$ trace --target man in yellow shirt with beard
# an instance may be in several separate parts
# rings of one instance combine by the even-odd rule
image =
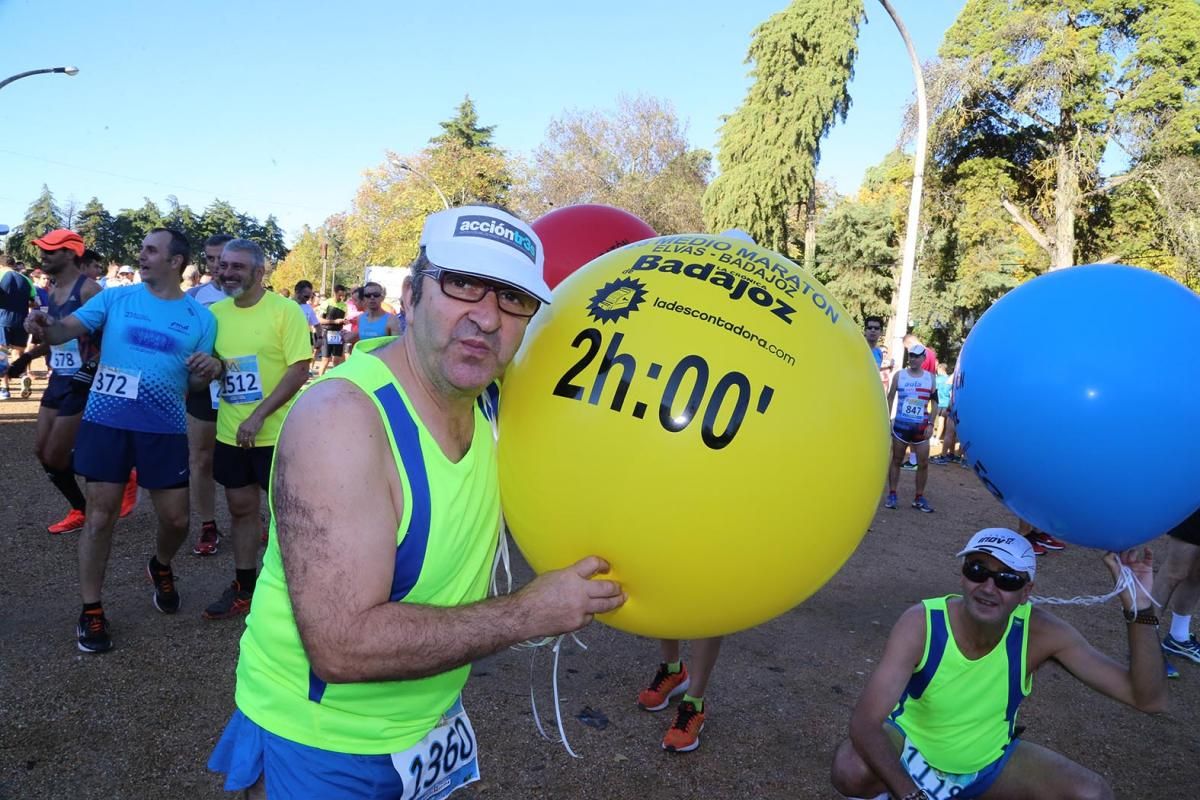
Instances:
[[[224,246],[214,280],[228,297],[210,307],[217,321],[215,352],[222,366],[213,477],[224,488],[231,517],[236,576],[221,596],[202,613],[206,619],[226,619],[248,614],[255,586],[258,545],[260,541],[260,491],[268,488],[273,455],[283,419],[295,395],[308,379],[312,352],[308,324],[298,304],[264,288],[265,261],[261,247],[247,239],[233,239]]]

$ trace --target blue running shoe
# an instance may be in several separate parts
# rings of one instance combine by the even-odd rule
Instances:
[[[884,507],[888,509],[893,509],[893,510],[897,508],[897,497],[895,493],[889,493],[885,501]]]
[[[1165,670],[1165,675],[1167,679],[1178,679],[1180,676],[1178,669],[1173,666],[1169,661],[1164,658]]]
[[[946,455],[939,455],[930,458],[929,460],[930,464],[943,465],[953,462],[953,457]]]
[[[1200,643],[1194,634],[1189,636],[1186,641],[1182,641],[1175,639],[1168,634],[1164,639],[1162,643],[1162,648],[1165,652],[1184,657],[1196,663],[1200,663]]]
[[[915,499],[912,504],[912,507],[924,513],[933,513],[934,509],[923,496]]]

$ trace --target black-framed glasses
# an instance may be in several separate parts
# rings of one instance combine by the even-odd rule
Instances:
[[[962,575],[974,583],[984,583],[990,577],[997,589],[1008,592],[1020,591],[1030,580],[1023,575],[1010,570],[994,571],[985,566],[980,560],[965,560],[962,566]]]
[[[423,270],[420,274],[427,275],[437,280],[443,293],[454,299],[472,303],[480,302],[490,290],[495,292],[500,310],[517,317],[530,318],[538,311],[542,302],[529,293],[509,285],[462,273],[440,269],[438,270]]]

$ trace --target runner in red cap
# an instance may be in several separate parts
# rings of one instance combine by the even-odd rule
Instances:
[[[99,350],[97,338],[85,336],[61,345],[37,344],[12,363],[7,376],[19,378],[34,359],[46,355],[52,372],[41,400],[36,427],[35,451],[38,459],[51,481],[69,503],[70,509],[65,518],[47,527],[49,533],[58,534],[83,528],[85,518],[85,498],[77,482],[72,466],[71,456]],[[82,237],[72,231],[60,228],[33,242],[42,250],[42,269],[55,282],[49,292],[48,313],[51,319],[60,321],[101,291],[101,287],[81,272],[84,248]]]

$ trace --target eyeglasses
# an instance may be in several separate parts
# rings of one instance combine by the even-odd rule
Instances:
[[[384,296],[380,293],[363,293],[362,297],[365,299],[378,299]]]
[[[472,303],[480,302],[490,290],[495,292],[500,310],[517,317],[530,318],[539,310],[542,301],[529,294],[512,286],[470,275],[444,270],[425,270],[420,273],[438,280],[442,292],[451,298]]]
[[[982,562],[975,560],[968,560],[963,562],[962,575],[974,583],[984,583],[988,578],[992,579],[996,588],[1006,592],[1014,592],[1020,590],[1028,583],[1029,579],[1018,573],[1006,570],[994,571],[986,567]]]

